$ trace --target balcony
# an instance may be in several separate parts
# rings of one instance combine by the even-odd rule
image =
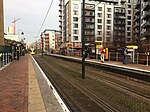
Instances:
[[[138,2],[135,7],[135,9],[140,9],[140,2]]]
[[[85,30],[94,30],[96,28],[92,27],[85,27]]]
[[[125,22],[115,21],[114,24],[117,25],[125,25]]]
[[[139,27],[139,23],[137,21],[134,26],[134,28],[135,28]]]
[[[127,1],[125,0],[121,0],[121,3],[125,3]]]
[[[144,20],[148,20],[150,17],[150,12],[149,11],[145,13],[143,17]]]
[[[115,19],[126,19],[126,17],[122,16],[114,16]]]
[[[150,2],[148,1],[149,2],[145,2],[145,7],[144,5],[143,11],[148,11],[150,8]]]
[[[135,16],[134,22],[138,22],[140,18],[139,16]]]
[[[143,0],[143,2],[148,2],[150,0]]]
[[[117,31],[124,31],[126,29],[123,27],[114,27],[114,30]]]
[[[150,21],[146,21],[143,25],[143,28],[148,28],[149,27],[150,29]]]
[[[135,15],[140,15],[140,10],[137,9],[135,12]]]
[[[140,32],[137,28],[135,31],[135,34],[139,34]]]
[[[150,37],[150,31],[145,31],[143,34],[144,37]]]

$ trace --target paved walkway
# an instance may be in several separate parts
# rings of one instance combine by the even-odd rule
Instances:
[[[0,112],[63,112],[63,110],[58,102],[49,86],[47,84],[41,73],[36,65],[30,55],[24,55],[26,56],[22,56],[19,61],[16,60],[11,63],[7,66],[0,70]]]

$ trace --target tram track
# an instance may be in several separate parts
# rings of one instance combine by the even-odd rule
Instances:
[[[91,71],[91,70],[86,69],[88,77],[90,77],[96,80],[98,80],[102,82],[107,84],[108,85],[113,86],[111,87],[117,88],[121,91],[128,93],[134,97],[139,98],[140,98],[149,102],[150,102],[150,96],[147,94],[145,94],[149,92],[148,91],[146,92],[143,91],[150,90],[150,87],[141,85],[137,83],[134,83],[133,80],[131,84],[131,81],[129,86],[129,83],[127,82],[125,82],[127,81],[120,78],[118,79],[116,76],[114,77],[111,75],[111,77],[110,79],[110,75],[109,75],[105,73],[104,72],[102,77],[102,74],[100,78],[99,74],[96,71],[96,70]],[[67,63],[65,63],[66,65],[64,67],[68,68],[75,72],[80,70],[79,66],[74,64],[76,66],[72,68],[71,66],[67,65]],[[136,87],[132,88],[129,87],[130,85],[135,86]],[[59,61],[57,64],[61,65],[60,64]],[[118,84],[117,82],[121,81],[119,82],[122,82]],[[126,84],[121,84],[121,83],[125,83]],[[138,92],[137,90],[136,88],[138,88]],[[140,87],[140,91],[139,93],[139,89]],[[115,78],[115,81],[113,81],[114,79]],[[110,74],[111,74],[112,73],[109,73]],[[93,75],[94,74],[96,75]]]
[[[123,107],[119,106],[118,107],[113,105],[112,106],[113,102],[111,103],[106,102],[105,98],[104,98],[95,92],[94,93],[94,88],[93,90],[89,90],[86,86],[81,85],[78,80],[74,79],[72,76],[67,74],[69,72],[73,72],[75,74],[79,74],[79,69],[80,71],[79,66],[75,66],[75,68],[73,68],[65,63],[63,63],[63,66],[61,66],[59,60],[55,61],[55,63],[59,65],[56,69],[53,65],[54,64],[51,60],[51,65],[48,61],[48,57],[47,56],[44,62],[44,60],[39,58],[40,57],[36,57],[37,61],[40,60],[42,63],[43,68],[47,68],[48,70],[45,69],[45,73],[46,72],[48,77],[50,77],[49,72],[49,70],[52,70],[64,80],[67,82],[79,91],[81,92],[87,97],[91,100],[97,105],[102,108],[103,108],[104,111],[109,112],[120,112],[119,108],[125,111],[127,110],[121,108]],[[147,98],[149,102],[149,97],[145,96],[141,96],[143,95],[137,93],[133,91],[131,91],[127,88],[119,85],[113,82],[106,80],[102,79],[98,76],[92,75],[91,74],[95,72],[88,71],[88,77],[93,80],[106,84],[106,85],[121,91],[125,93],[129,94],[133,97],[137,97],[146,101],[147,101]],[[63,72],[64,69],[64,71],[68,69],[69,67],[69,70],[65,72]],[[76,67],[76,71],[75,69]],[[76,72],[77,70],[78,72]]]

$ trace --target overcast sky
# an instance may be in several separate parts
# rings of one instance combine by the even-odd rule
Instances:
[[[13,22],[15,17],[16,19],[20,18],[22,18],[16,22],[16,33],[17,33],[22,30],[25,34],[26,42],[29,41],[35,41],[41,26],[46,14],[49,7],[52,1],[53,0],[3,0],[4,2],[4,19],[5,33],[8,26],[13,26],[12,20]],[[42,29],[42,31],[45,29],[54,29],[59,30],[59,0],[54,0],[54,1],[50,10],[47,18]]]

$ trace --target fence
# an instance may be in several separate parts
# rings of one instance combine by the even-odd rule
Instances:
[[[134,53],[129,53],[127,57],[127,63],[140,64],[145,64],[146,66],[150,65],[150,57],[149,53],[141,53],[135,52],[137,53],[132,54]],[[122,56],[120,52],[109,52],[108,54],[109,56],[107,57],[109,57],[108,61],[111,61],[122,62]],[[70,56],[81,57],[82,55],[82,54],[81,50],[75,50],[73,51],[69,51],[64,54]],[[91,56],[92,58],[95,56]],[[95,57],[99,57],[101,56],[97,56]]]

